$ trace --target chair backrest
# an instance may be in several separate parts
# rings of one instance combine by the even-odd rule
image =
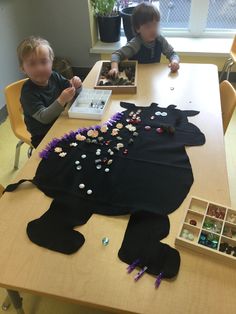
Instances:
[[[24,83],[24,82],[29,79],[26,78],[13,83],[5,87],[5,95],[7,108],[11,125],[13,131],[17,138],[21,139],[22,140],[28,144],[31,145],[31,136],[29,132],[27,130],[22,114],[22,106],[20,102],[20,96],[22,87]]]
[[[236,35],[235,35],[232,45],[230,53],[231,57],[235,63],[236,61]]]
[[[2,195],[4,190],[4,188],[0,183],[0,199]]]
[[[236,104],[236,92],[234,88],[228,81],[224,80],[224,81],[220,83],[220,92],[221,102],[222,114],[224,133],[225,133],[227,129],[229,123],[235,108]]]

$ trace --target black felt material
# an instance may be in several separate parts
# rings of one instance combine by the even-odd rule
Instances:
[[[161,243],[160,240],[166,237],[169,232],[169,221],[168,216],[162,216],[151,213],[143,212],[138,212],[131,215],[121,247],[118,253],[119,258],[124,262],[128,264],[131,264],[138,259],[141,261],[136,266],[142,268],[145,266],[149,267],[146,272],[157,276],[160,272],[163,272],[163,278],[171,278],[177,275],[180,264],[180,257],[178,251],[165,244]]]
[[[38,219],[30,222],[27,227],[27,234],[31,241],[43,247],[56,251],[67,254],[71,254],[75,252],[83,245],[85,240],[83,235],[79,232],[72,229],[76,226],[83,225],[88,221],[92,214],[86,206],[86,204],[75,204],[71,203],[70,199],[61,199],[59,200],[53,200],[47,212]]]
[[[137,107],[133,104],[127,103],[121,103],[122,107],[126,109],[121,116],[115,118],[109,122],[107,132],[103,133],[99,127],[90,128],[98,130],[98,135],[94,138],[87,134],[88,130],[80,130],[51,143],[43,153],[44,157],[40,163],[32,181],[40,190],[53,199],[50,209],[41,217],[29,223],[27,229],[27,233],[31,241],[46,248],[67,254],[75,253],[84,243],[84,236],[73,228],[87,222],[93,213],[108,215],[119,215],[132,214],[119,253],[120,259],[126,263],[131,264],[135,259],[140,258],[140,267],[148,266],[147,272],[157,275],[162,271],[164,277],[171,278],[178,273],[180,262],[179,253],[174,249],[160,242],[169,233],[169,224],[168,215],[179,207],[188,193],[194,180],[190,162],[184,146],[201,145],[205,143],[204,134],[193,124],[188,121],[188,117],[198,115],[199,111],[189,110],[179,110],[173,104],[166,108],[159,107],[155,102],[148,107]],[[101,162],[101,169],[97,169],[95,159],[112,159],[112,163]],[[130,120],[133,113],[139,116],[140,120],[137,124]],[[117,123],[123,124],[116,135],[110,134],[117,128]],[[80,141],[75,137],[79,134],[85,136],[87,141]],[[6,191],[13,191],[18,185],[14,184],[7,187]],[[55,149],[59,149],[65,154],[62,158]],[[82,170],[76,170],[78,160]],[[123,145],[121,149],[116,149],[118,143]],[[101,149],[101,155],[96,155],[97,149]],[[108,149],[113,151],[114,155],[109,155]],[[131,132],[130,125],[136,129]],[[156,132],[161,128],[163,133]],[[85,187],[79,188],[82,182]],[[110,171],[105,173],[107,166]],[[93,193],[86,193],[89,189]],[[82,155],[87,155],[83,160]],[[101,141],[97,140],[102,137]]]
[[[102,214],[115,215],[130,213],[137,211],[150,211],[165,215],[170,213],[180,206],[187,194],[193,182],[193,176],[190,162],[185,150],[185,145],[202,145],[205,141],[205,137],[196,126],[188,122],[187,116],[198,115],[198,111],[181,111],[172,106],[161,108],[154,103],[149,107],[141,107],[141,123],[136,125],[138,136],[134,137],[125,127],[120,130],[121,141],[110,135],[111,130],[115,127],[116,123],[109,127],[109,132],[98,136],[104,136],[104,140],[111,140],[110,145],[89,144],[80,141],[78,147],[70,147],[68,140],[62,140],[58,145],[68,154],[63,158],[52,152],[47,159],[43,159],[40,163],[33,181],[45,194],[53,198],[61,197],[60,195],[69,196],[76,202],[80,199],[86,199],[90,202],[93,212]],[[112,158],[113,162],[108,175],[104,169],[97,171],[94,160],[101,157]],[[128,155],[123,156],[123,148],[111,157],[107,154],[108,148],[112,149],[118,142],[122,142],[128,150]],[[175,126],[175,134],[157,134],[156,128],[162,124]],[[122,107],[128,108],[120,122],[127,126],[126,118],[129,118],[129,113],[138,109],[134,104],[122,103]],[[85,184],[88,189],[92,189],[92,195],[87,195],[85,190],[80,190],[78,187],[81,182]],[[167,117],[155,116],[155,120],[149,120],[156,111],[167,112]],[[80,159],[82,167],[81,171],[76,171],[75,160]],[[94,154],[99,147],[102,151],[102,155],[98,157]],[[147,131],[143,128],[147,125],[151,126],[153,130]],[[84,161],[80,158],[83,153],[88,157]],[[130,139],[135,140],[132,145],[127,144]]]
[[[20,180],[16,183],[10,184],[5,188],[4,192],[12,192],[20,185],[25,182],[32,182],[32,180],[28,179],[24,179]]]

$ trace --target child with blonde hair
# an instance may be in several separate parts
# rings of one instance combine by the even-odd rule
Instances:
[[[64,109],[67,103],[71,101],[76,94],[76,90],[82,86],[82,83],[79,77],[75,76],[69,81],[61,75],[52,70],[54,55],[53,51],[48,41],[39,37],[30,36],[22,41],[17,48],[19,63],[21,70],[30,78],[24,84],[22,88],[20,100],[23,108],[24,118],[28,130],[31,134],[31,139],[32,145],[36,148],[56,120]]]

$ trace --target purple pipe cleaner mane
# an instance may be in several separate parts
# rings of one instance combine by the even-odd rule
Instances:
[[[118,112],[112,116],[108,121],[101,125],[98,125],[92,126],[88,128],[80,128],[76,131],[71,131],[60,138],[56,138],[52,139],[52,141],[48,143],[46,147],[39,153],[39,157],[45,159],[47,159],[49,155],[54,149],[61,141],[72,141],[76,140],[76,135],[79,134],[83,135],[89,131],[90,130],[98,130],[104,125],[111,126],[115,123],[120,120],[123,115],[123,112]]]

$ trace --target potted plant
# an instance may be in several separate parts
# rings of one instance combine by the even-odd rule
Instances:
[[[135,7],[136,6],[127,7],[129,6],[124,6],[122,10],[121,8],[121,15],[123,22],[124,32],[126,37],[128,41],[132,39],[135,35],[135,32],[133,31],[132,22],[132,13]]]
[[[120,31],[121,17],[118,10],[116,6],[116,0],[90,0],[95,16],[97,17],[98,25],[99,32],[101,41],[110,43],[112,42],[116,42],[120,40]]]
[[[119,0],[119,5],[122,9],[121,8],[120,12],[123,22],[124,32],[126,37],[128,41],[132,39],[135,35],[135,33],[132,26],[132,14],[134,9],[136,5],[132,6],[129,6],[129,1],[127,0]],[[151,0],[150,0],[139,1],[141,2],[146,2],[146,1],[151,3],[153,1]]]

